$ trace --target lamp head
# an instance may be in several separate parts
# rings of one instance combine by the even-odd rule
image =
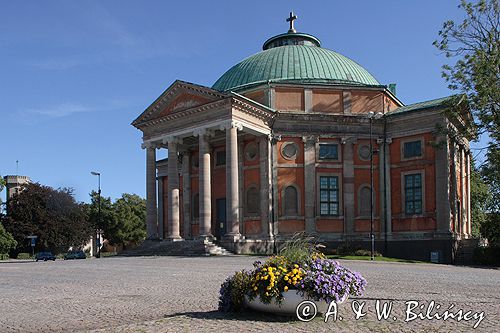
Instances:
[[[95,175],[99,176],[101,174],[98,172],[91,171],[92,176],[93,175]]]

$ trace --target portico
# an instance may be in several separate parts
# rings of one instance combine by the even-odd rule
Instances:
[[[260,198],[259,203],[263,208],[270,205],[270,183],[269,160],[270,130],[267,124],[273,114],[273,110],[236,95],[225,95],[224,103],[216,102],[218,108],[207,114],[207,106],[196,106],[183,110],[187,117],[172,116],[160,133],[151,130],[151,135],[145,135],[142,146],[147,150],[146,164],[147,174],[147,239],[163,239],[171,241],[179,241],[185,239],[216,239],[232,242],[245,238],[242,214],[243,200],[240,196],[240,180],[244,179],[240,173],[243,161],[240,151],[243,143],[255,141],[261,148],[259,168],[263,168],[261,180],[264,185],[260,190]],[[175,96],[178,89],[191,90],[191,84],[178,81],[165,94],[170,99],[178,99],[183,96]],[[262,223],[262,231],[269,239],[269,218],[263,218]],[[156,156],[163,149],[167,149],[168,159],[156,162]],[[221,199],[225,201],[224,215],[215,202]],[[183,98],[197,99],[185,90]],[[217,113],[219,118],[207,123],[212,116],[212,112]],[[158,198],[164,205],[157,205],[157,197],[159,193],[164,196]],[[204,120],[203,124],[196,126],[192,125]],[[224,178],[219,177],[223,168]],[[225,186],[222,195],[220,186]],[[195,104],[184,101],[184,105]],[[146,126],[145,134],[150,130]],[[161,207],[162,211],[157,211],[157,207]],[[151,122],[152,128],[157,123]],[[163,186],[164,191],[156,186]]]

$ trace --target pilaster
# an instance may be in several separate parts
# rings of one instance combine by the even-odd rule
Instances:
[[[441,233],[450,233],[450,228],[451,211],[450,202],[450,192],[452,189],[450,182],[450,152],[449,148],[450,144],[446,135],[441,135],[436,138],[437,146],[435,154],[436,180],[435,178],[436,186],[436,209],[437,231]]]
[[[344,145],[343,150],[343,180],[344,202],[344,219],[345,223],[344,228],[345,228],[344,233],[351,236],[354,232],[354,218],[355,214],[354,205],[354,164],[353,157],[354,151],[353,147],[356,140],[355,138],[342,138],[342,144]]]
[[[271,189],[271,162],[270,157],[271,147],[270,138],[267,136],[263,136],[259,138],[260,173],[260,200],[261,222],[261,232],[263,238],[268,239],[272,237],[271,228],[271,213],[272,209],[271,204],[272,200]]]
[[[318,136],[303,136],[302,140],[304,144],[304,179],[305,187],[304,191],[305,227],[306,233],[311,234],[316,232],[315,217],[316,180],[316,170],[315,166],[316,158],[316,148],[315,146],[318,141]]]

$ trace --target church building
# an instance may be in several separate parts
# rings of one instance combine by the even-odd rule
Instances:
[[[471,237],[470,194],[470,147],[466,127],[472,120],[465,98],[448,97],[406,105],[396,97],[395,85],[381,83],[359,64],[345,56],[323,47],[319,39],[309,34],[297,32],[294,27],[295,16],[290,13],[288,31],[265,40],[261,51],[233,66],[209,87],[177,80],[131,124],[143,132],[143,147],[146,151],[147,238],[167,241],[212,240],[236,253],[271,253],[274,245],[299,232],[315,235],[329,250],[345,243],[369,249],[373,236],[376,250],[388,256],[426,260],[432,257],[442,262],[451,262],[460,241]],[[156,155],[159,149],[168,149],[168,159],[158,160]]]

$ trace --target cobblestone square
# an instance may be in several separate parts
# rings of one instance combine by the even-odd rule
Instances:
[[[20,261],[0,262],[0,332],[224,332],[269,331],[290,332],[328,331],[347,332],[433,332],[500,332],[500,271],[496,269],[461,267],[442,265],[344,261],[344,265],[361,273],[368,281],[367,291],[362,298],[350,299],[339,307],[339,314],[344,319],[333,322],[332,318],[326,323],[319,317],[307,323],[292,319],[251,312],[230,315],[218,313],[217,308],[219,286],[230,273],[245,268],[249,269],[258,257],[242,256],[223,257],[170,257],[108,258],[73,261],[37,262]],[[456,312],[460,309],[474,313],[484,312],[484,318],[476,330],[472,329],[477,320],[416,320],[405,322],[406,301],[417,301],[424,306],[423,315],[431,300],[440,305],[439,313],[454,305],[450,311]],[[377,320],[375,312],[375,302],[379,299],[383,302],[394,302],[390,320]],[[366,316],[355,321],[351,306],[354,301],[365,302]]]

